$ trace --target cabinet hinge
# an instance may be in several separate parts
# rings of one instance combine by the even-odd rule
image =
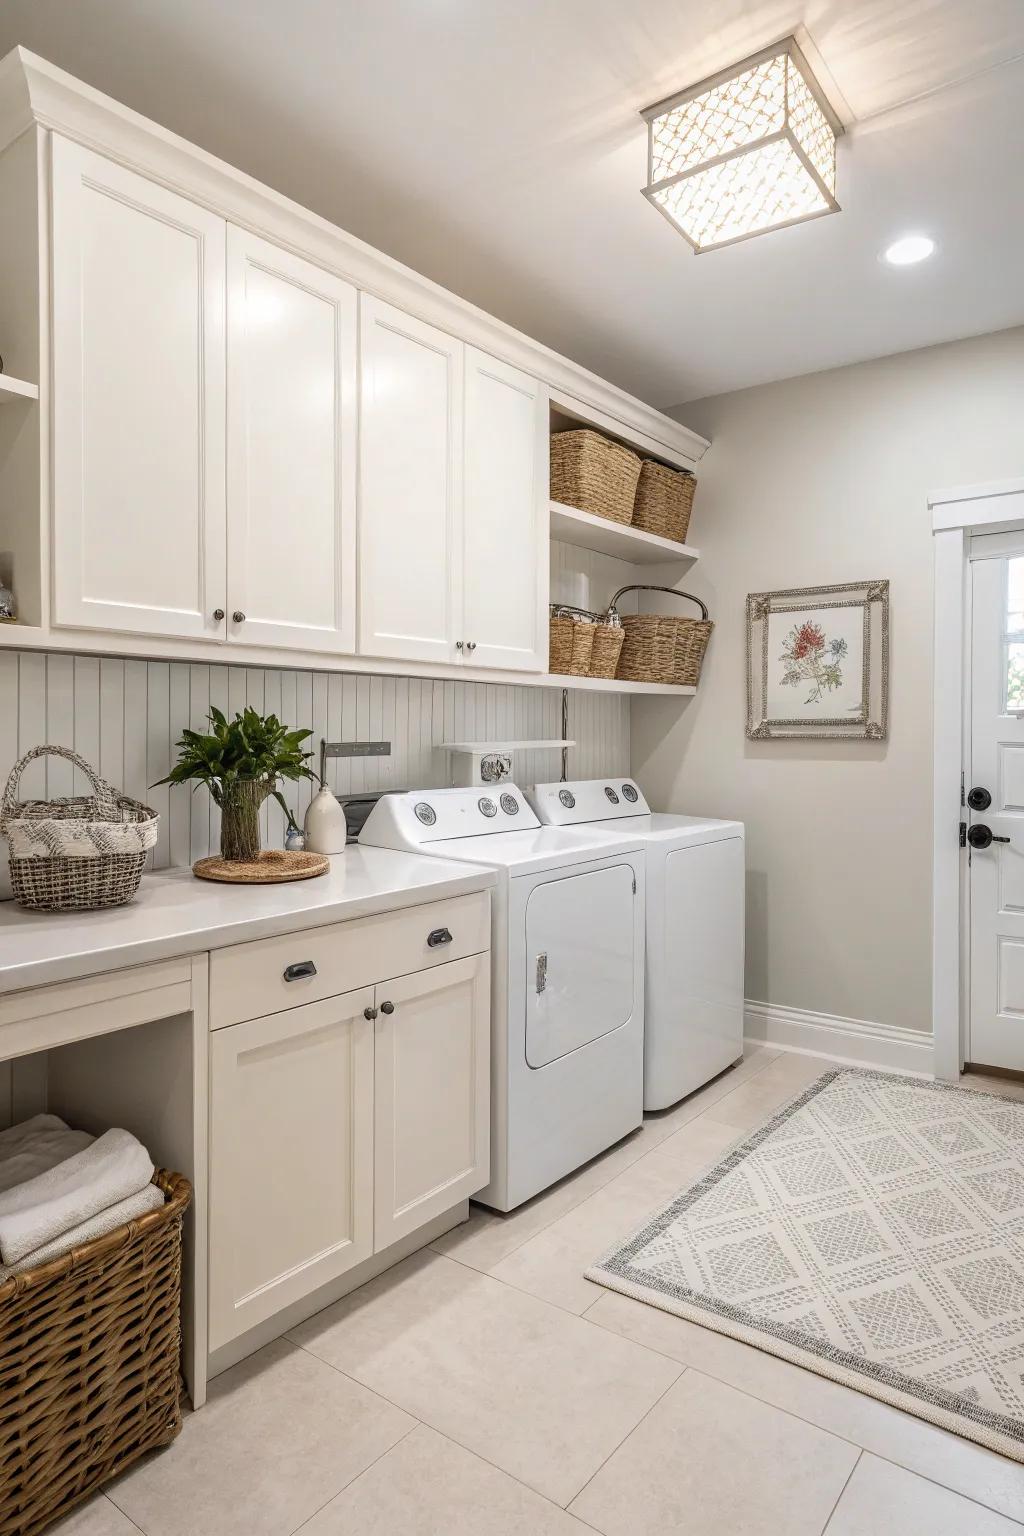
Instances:
[[[961,821],[959,825],[959,845],[962,849],[967,847],[967,822]]]

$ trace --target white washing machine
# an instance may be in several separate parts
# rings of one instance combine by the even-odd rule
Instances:
[[[628,778],[537,785],[526,794],[545,825],[603,830],[612,838],[637,838],[646,851],[646,986],[644,1109],[664,1109],[697,1089],[741,1057],[743,1049],[745,854],[744,824],[651,812],[639,787]]]
[[[360,833],[360,843],[490,865],[499,875],[492,897],[492,1033],[491,1182],[473,1198],[498,1210],[509,1211],[591,1159],[643,1123],[644,930],[645,875],[642,842],[634,835],[611,836],[608,829],[542,827],[521,791],[511,783],[489,790],[476,787],[385,794],[375,805]]]

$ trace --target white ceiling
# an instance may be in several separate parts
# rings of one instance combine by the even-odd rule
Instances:
[[[284,192],[480,305],[658,406],[1024,322],[1024,4],[1017,0],[557,0],[6,0],[0,8],[0,54],[19,42]],[[840,143],[839,192],[843,213],[697,257],[639,194],[646,173],[642,107],[802,27],[825,67],[824,77],[851,132]],[[935,236],[940,253],[922,267],[895,271],[878,264],[878,252],[899,234],[918,229]]]

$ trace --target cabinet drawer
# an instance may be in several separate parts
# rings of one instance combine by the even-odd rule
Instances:
[[[210,1027],[214,1029],[273,1013],[481,952],[490,946],[489,894],[482,892],[213,951],[210,958]]]

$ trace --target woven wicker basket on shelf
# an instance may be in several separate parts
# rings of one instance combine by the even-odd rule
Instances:
[[[633,514],[634,499],[641,466],[640,457],[631,450],[591,430],[579,429],[554,433],[550,440],[550,495],[552,500],[621,524],[630,524]]]
[[[147,852],[157,841],[158,815],[148,807],[116,792],[81,756],[62,746],[40,746],[25,754],[10,772],[0,807],[0,832],[10,843],[10,874],[14,897],[22,906],[44,910],[76,910],[117,906],[132,900],[138,890]],[[31,761],[48,754],[62,757],[80,769],[94,787],[92,796],[18,802],[21,774]]]
[[[696,484],[695,477],[690,473],[673,470],[653,460],[644,460],[641,465],[633,509],[632,522],[636,528],[685,544],[691,514]]]
[[[583,676],[589,675],[597,625],[592,615],[566,605],[553,605],[549,621],[549,671],[556,674]]]
[[[620,654],[624,645],[625,632],[621,624],[598,623],[594,637],[590,671],[592,677],[610,679],[615,677]]]
[[[623,680],[693,686],[698,684],[703,660],[713,626],[704,603],[693,595],[670,588],[642,584],[623,587],[613,597],[610,611],[615,611],[618,600],[626,591],[655,591],[686,599],[700,607],[701,620],[658,614],[623,615],[621,619],[625,636],[616,676]]]
[[[164,1205],[43,1265],[11,1276],[0,1284],[0,1536],[35,1536],[151,1449],[171,1441],[181,1428],[179,1359],[182,1219],[191,1197],[191,1184],[179,1174],[158,1170],[153,1179],[168,1197]]]

